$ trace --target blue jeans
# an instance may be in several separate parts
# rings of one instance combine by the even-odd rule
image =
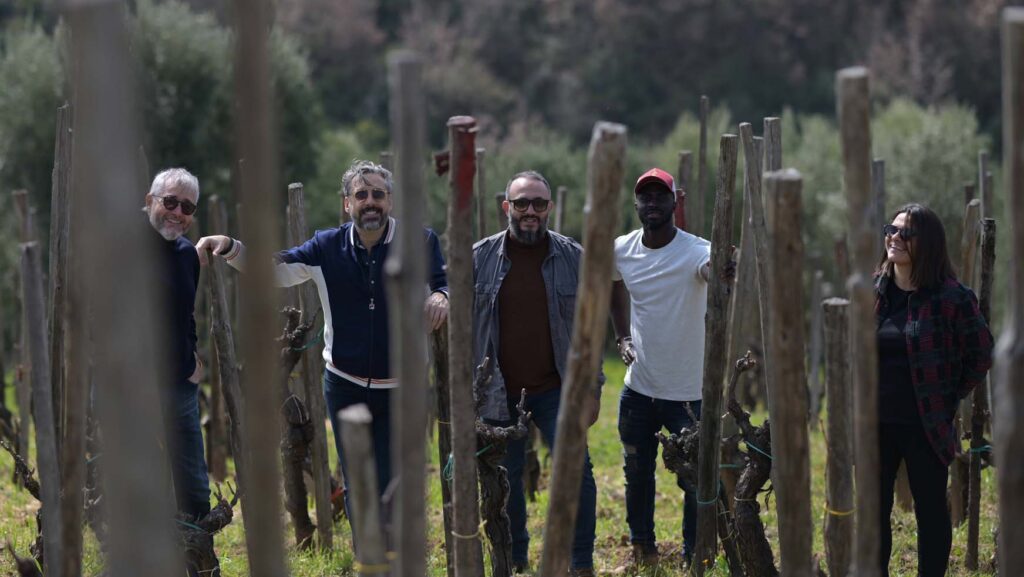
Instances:
[[[210,489],[200,420],[198,398],[199,386],[186,380],[173,384],[163,397],[170,460],[178,509],[196,519],[203,517],[210,511]]]
[[[353,383],[325,369],[324,374],[324,394],[333,431],[337,451],[341,463],[343,475],[347,478],[347,466],[342,445],[338,412],[343,409],[356,404],[366,404],[372,416],[371,430],[379,493],[383,495],[391,479],[391,435],[390,389],[373,389]],[[346,511],[348,508],[348,497],[346,493]]]
[[[655,474],[659,444],[654,434],[664,427],[671,433],[677,433],[684,427],[692,427],[693,423],[684,406],[688,405],[699,420],[701,411],[701,401],[671,401],[652,398],[625,387],[621,393],[619,416],[619,435],[624,447],[624,468],[626,483],[626,507],[631,543],[639,545],[655,547],[656,541],[654,526],[655,492]],[[689,556],[695,547],[697,513],[696,491],[684,492],[683,521],[683,551],[685,556]]]
[[[510,494],[507,508],[511,524],[512,542],[512,558],[516,564],[526,565],[528,558],[529,535],[526,527],[527,515],[523,483],[523,471],[528,438],[507,443],[507,453],[503,463],[509,474]],[[592,567],[596,525],[596,487],[588,451],[585,458],[579,498],[571,562],[573,568]],[[532,413],[532,420],[538,428],[545,443],[553,452],[560,401],[561,388],[526,397],[525,410]],[[514,418],[518,418],[518,410],[511,404],[508,411]],[[510,425],[512,421],[494,423],[504,426]]]

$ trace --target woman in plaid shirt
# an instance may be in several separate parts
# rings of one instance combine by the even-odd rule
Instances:
[[[896,475],[901,461],[906,464],[918,526],[918,574],[922,577],[945,576],[952,539],[951,519],[946,500],[948,468],[959,448],[953,421],[959,401],[981,382],[990,368],[993,339],[973,292],[956,280],[950,261],[943,224],[934,212],[920,204],[909,204],[899,209],[890,224],[884,226],[885,251],[876,274],[876,312],[879,361],[879,425],[882,557],[882,573],[886,576],[892,545],[890,519]]]

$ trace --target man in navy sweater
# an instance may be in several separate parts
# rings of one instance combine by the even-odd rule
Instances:
[[[209,513],[209,486],[198,407],[198,384],[202,376],[202,366],[196,354],[196,326],[194,318],[194,307],[200,267],[194,246],[184,235],[191,225],[199,195],[199,181],[184,168],[172,168],[159,173],[155,178],[147,195],[144,210],[157,234],[153,234],[154,254],[159,255],[158,282],[164,304],[163,309],[170,377],[161,389],[170,458],[178,509],[197,520]]]
[[[311,280],[316,284],[324,313],[324,392],[343,472],[347,476],[337,417],[338,410],[361,402],[367,405],[373,417],[372,431],[378,483],[382,494],[392,477],[390,447],[390,391],[400,385],[390,372],[388,305],[382,270],[399,222],[389,216],[392,206],[392,175],[386,168],[368,161],[355,161],[342,177],[345,210],[352,220],[338,228],[319,231],[303,244],[275,254],[275,275],[278,286],[287,287]],[[425,255],[428,259],[429,293],[425,305],[427,324],[433,331],[439,328],[447,318],[448,304],[445,268],[438,237],[431,229],[423,229]],[[199,239],[196,248],[201,262],[206,263],[209,251],[222,257],[237,270],[244,269],[245,249],[241,242],[226,236],[210,236]]]

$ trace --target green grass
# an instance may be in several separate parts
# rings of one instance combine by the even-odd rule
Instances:
[[[616,427],[618,399],[624,372],[618,359],[608,359],[604,365],[608,380],[603,393],[600,419],[589,431],[589,443],[598,490],[595,566],[599,575],[636,576],[629,563],[628,528],[625,519],[625,492],[620,444]],[[672,474],[659,465],[657,476],[656,529],[664,560],[660,568],[646,572],[645,577],[672,577],[686,574],[679,560],[681,533],[682,497]],[[0,457],[0,543],[10,541],[20,555],[28,555],[28,547],[35,535],[34,513],[38,505],[25,491],[17,489],[10,480],[13,467],[10,457],[3,453]],[[284,526],[291,574],[298,577],[354,574],[348,523],[344,521],[334,526],[336,551],[329,553],[295,551],[290,526]],[[438,577],[445,575],[439,472],[436,444],[431,441],[428,451],[428,551],[429,576]],[[898,509],[893,513],[894,550],[890,566],[892,577],[916,576],[916,524],[913,514]],[[240,510],[233,523],[215,539],[225,577],[246,576],[248,568]],[[824,495],[825,442],[820,432],[811,431],[812,507],[815,526],[814,551],[823,553],[822,534]],[[993,552],[993,530],[996,523],[995,481],[991,468],[983,471],[983,492],[980,557],[982,567],[987,569]],[[544,516],[548,503],[546,492],[541,492],[534,503],[528,503],[531,565],[537,567],[541,555]],[[962,567],[967,537],[967,524],[954,530],[954,542],[948,575],[952,577],[992,575],[988,572],[968,572]],[[102,567],[95,540],[88,533],[85,557],[85,575],[97,575]],[[777,526],[773,498],[768,508],[762,507],[762,516],[778,562]],[[11,574],[15,569],[9,555],[3,553],[0,557],[0,574]],[[720,557],[715,568],[706,574],[717,577],[727,575],[724,560]],[[8,406],[13,406],[13,390],[8,388]],[[753,418],[757,423],[764,418],[763,412]],[[329,443],[333,463],[335,458],[333,443]],[[547,450],[542,450],[541,459],[547,458]],[[546,486],[547,477],[542,479],[542,488]]]

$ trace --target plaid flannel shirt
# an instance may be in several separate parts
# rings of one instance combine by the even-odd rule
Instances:
[[[948,278],[940,288],[930,290],[921,289],[909,295],[907,324],[905,330],[911,375],[920,418],[930,444],[942,462],[948,466],[961,448],[952,424],[959,402],[983,381],[992,363],[993,337],[980,311],[977,299],[973,292],[953,278]],[[887,305],[886,293],[891,277],[879,276],[876,280],[876,321],[881,324]]]

